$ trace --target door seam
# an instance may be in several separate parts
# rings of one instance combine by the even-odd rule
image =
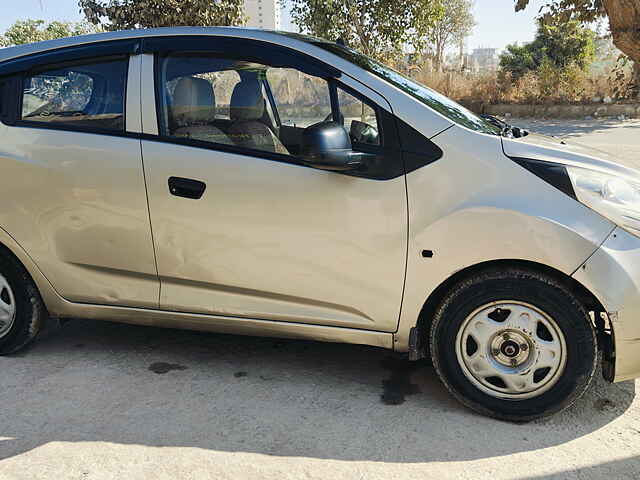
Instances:
[[[143,149],[143,140],[140,138],[139,143],[140,155],[147,207],[148,218],[151,237],[155,268],[158,285],[157,308],[160,309],[161,294],[162,288],[162,282],[159,273],[156,246],[150,209],[149,195]],[[142,94],[144,70],[141,66],[140,70],[139,81],[140,85],[139,92],[139,108],[142,132],[144,132],[143,106],[142,102],[143,98]]]

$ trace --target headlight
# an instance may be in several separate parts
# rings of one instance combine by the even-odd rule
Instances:
[[[625,229],[636,235],[640,235],[640,183],[636,183],[617,176],[582,168],[566,166],[567,171],[572,182],[577,199],[584,204]]]

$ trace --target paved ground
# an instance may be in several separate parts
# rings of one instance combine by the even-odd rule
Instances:
[[[634,120],[621,121],[615,120],[588,121],[572,120],[550,121],[546,120],[516,119],[509,119],[510,123],[520,126],[524,126],[539,133],[567,138],[572,141],[603,150],[620,157],[625,157],[638,160],[640,165],[640,121]]]
[[[259,479],[485,479],[636,479],[640,477],[640,406],[634,381],[610,386],[599,380],[573,409],[550,419],[526,425],[515,425],[487,419],[471,413],[450,398],[426,361],[411,369],[383,351],[365,347],[206,334],[85,321],[73,321],[20,356],[0,358],[0,479]],[[555,126],[535,121],[531,128],[581,137],[580,141],[625,155],[640,155],[640,122],[594,124],[574,122]]]

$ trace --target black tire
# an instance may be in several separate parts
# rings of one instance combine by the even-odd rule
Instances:
[[[7,333],[0,338],[0,356],[14,353],[24,348],[34,340],[43,328],[48,315],[45,307],[37,288],[26,269],[9,253],[0,247],[0,273],[7,281],[12,291],[16,307],[14,323]]]
[[[431,356],[435,369],[448,390],[463,404],[484,415],[507,421],[524,422],[548,416],[568,408],[587,390],[596,369],[597,353],[596,334],[588,313],[572,292],[560,282],[548,275],[518,268],[507,268],[500,270],[490,270],[475,274],[458,284],[449,292],[435,312],[430,335]],[[552,317],[564,336],[566,345],[566,365],[556,381],[549,389],[532,398],[518,400],[498,398],[483,391],[466,377],[456,354],[456,337],[466,318],[477,309],[493,301],[503,301],[508,299],[525,302],[542,310]]]

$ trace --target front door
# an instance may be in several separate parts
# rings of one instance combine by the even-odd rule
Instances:
[[[407,205],[404,175],[398,174],[389,178],[370,178],[366,171],[354,176],[304,166],[299,157],[302,133],[308,125],[332,119],[341,121],[350,132],[355,147],[367,151],[379,170],[381,162],[401,162],[384,148],[385,137],[379,126],[380,107],[332,79],[325,79],[299,70],[293,57],[289,67],[280,58],[277,67],[240,57],[172,53],[156,57],[159,136],[142,141],[151,218],[161,286],[160,308],[167,310],[388,331],[396,330],[402,297],[407,247]]]

